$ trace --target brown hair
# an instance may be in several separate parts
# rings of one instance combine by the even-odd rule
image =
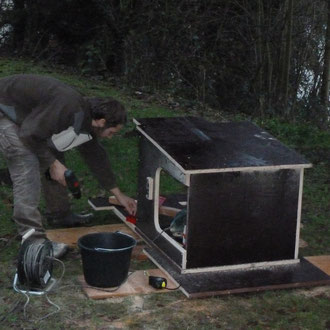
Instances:
[[[110,97],[105,98],[95,97],[84,97],[89,102],[91,110],[92,118],[96,120],[99,119],[105,119],[106,121],[105,128],[114,127],[118,125],[125,125],[127,122],[127,113],[125,107],[118,101]]]

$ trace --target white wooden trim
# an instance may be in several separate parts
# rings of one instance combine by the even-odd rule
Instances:
[[[263,171],[273,171],[283,169],[295,169],[308,168],[312,167],[312,164],[301,165],[297,164],[292,165],[288,164],[290,165],[284,165],[262,166],[243,167],[223,168],[205,169],[191,170],[187,170],[186,169],[185,174],[202,174],[209,173],[230,172],[235,172],[239,171],[242,172]]]
[[[131,223],[127,223],[126,218],[117,208],[114,208],[113,212],[114,210],[114,212],[120,219],[121,220],[124,222],[128,224],[129,224]]]
[[[182,271],[185,270],[186,270],[187,258],[187,254],[185,249],[185,252],[182,256]]]
[[[114,210],[115,208],[115,206],[104,206],[98,207],[93,204],[90,200],[88,200],[88,204],[96,211],[109,210]]]
[[[133,123],[137,125],[137,126],[141,125],[140,121],[139,123],[138,120],[135,118],[133,118]]]
[[[161,168],[157,168],[155,175],[154,182],[154,224],[155,228],[158,233],[158,235],[163,236],[166,240],[177,248],[182,254],[182,255],[186,254],[186,250],[177,242],[173,239],[165,232],[162,230],[159,224],[159,196],[160,178],[160,174],[163,169]]]
[[[154,186],[153,193],[154,193],[153,197],[154,203],[154,225],[156,230],[159,234],[163,231],[162,230],[159,224],[159,188],[160,174],[162,169],[161,168],[157,168],[155,175],[154,182]]]
[[[300,262],[300,259],[290,259],[288,260],[284,260],[268,262],[260,262],[244,264],[236,265],[222,266],[208,267],[200,268],[182,269],[181,274],[197,273],[202,272],[224,271],[241,270],[248,270],[261,268],[265,268],[275,266],[285,265],[296,264]]]
[[[185,177],[185,181],[187,186],[190,187],[191,181],[191,175],[190,174],[186,174]]]
[[[173,158],[162,148],[148,135],[138,126],[135,128],[142,134],[164,154],[171,162],[175,164],[175,166],[179,168],[184,174],[185,172],[185,171],[183,167]]]
[[[300,173],[299,192],[298,199],[297,218],[296,234],[295,251],[294,257],[298,259],[299,249],[300,229],[301,223],[301,213],[302,205],[303,187],[304,169],[301,169]]]

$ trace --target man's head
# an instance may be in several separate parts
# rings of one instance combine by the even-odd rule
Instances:
[[[110,98],[98,98],[95,97],[91,98],[86,98],[90,105],[92,117],[92,125],[96,134],[101,137],[108,137],[110,138],[122,128],[126,124],[127,120],[127,114],[124,106],[119,102],[114,99]]]

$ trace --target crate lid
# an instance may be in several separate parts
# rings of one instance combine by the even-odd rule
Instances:
[[[198,117],[177,117],[161,118],[152,118],[134,119],[138,131],[152,143],[167,157],[171,160],[186,173],[230,171],[248,170],[252,169],[303,168],[312,166],[305,158],[279,141],[263,129],[248,121],[240,122],[232,122],[214,123]]]

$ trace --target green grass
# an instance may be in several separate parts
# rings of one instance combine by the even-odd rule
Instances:
[[[192,300],[187,300],[181,292],[175,292],[142,296],[135,296],[97,301],[86,298],[77,279],[82,273],[80,256],[77,250],[71,251],[64,259],[66,270],[60,288],[49,296],[61,309],[60,313],[43,320],[37,319],[54,310],[44,298],[33,297],[26,310],[28,318],[24,319],[23,310],[25,298],[14,291],[11,286],[16,266],[16,261],[19,243],[15,238],[16,232],[15,226],[10,219],[12,210],[12,193],[9,187],[0,185],[0,329],[196,329],[330,329],[330,287],[274,291]],[[305,179],[302,218],[303,223],[302,238],[308,243],[308,247],[300,250],[301,255],[309,255],[330,254],[330,206],[329,184],[330,180],[330,132],[323,132],[311,125],[285,123],[278,119],[269,119],[256,122],[282,141],[300,152],[315,165],[305,171]],[[64,81],[88,95],[116,97],[126,105],[129,111],[129,118],[184,115],[188,112],[173,111],[159,105],[135,99],[126,89],[116,89],[106,82],[98,82],[60,70],[53,70],[26,60],[18,61],[0,58],[0,76],[18,73],[37,73],[51,75]],[[109,153],[121,189],[131,196],[137,196],[138,138],[130,133],[134,128],[133,123],[129,123],[121,133],[110,141],[103,142]],[[81,200],[72,200],[74,210],[80,211],[90,210],[86,200],[90,196],[106,195],[92,176],[74,149],[67,153],[67,165],[74,170],[82,183],[83,195]],[[105,224],[119,221],[111,212],[96,212],[95,224]],[[182,186],[163,175],[162,183],[164,191],[179,190]],[[132,260],[131,270],[153,268],[151,263]],[[0,156],[0,167],[4,167],[4,163]],[[217,114],[208,118],[218,120]],[[60,268],[56,266],[56,274],[60,274]],[[20,298],[21,302],[15,306]]]
[[[330,254],[330,131],[322,131],[309,123],[302,123],[292,124],[284,122],[278,119],[273,119],[266,121],[258,121],[258,123],[264,127],[281,141],[301,153],[314,167],[304,170],[304,186],[302,212],[302,220],[303,226],[301,234],[303,239],[308,243],[308,247],[301,250],[301,255],[325,255]]]

